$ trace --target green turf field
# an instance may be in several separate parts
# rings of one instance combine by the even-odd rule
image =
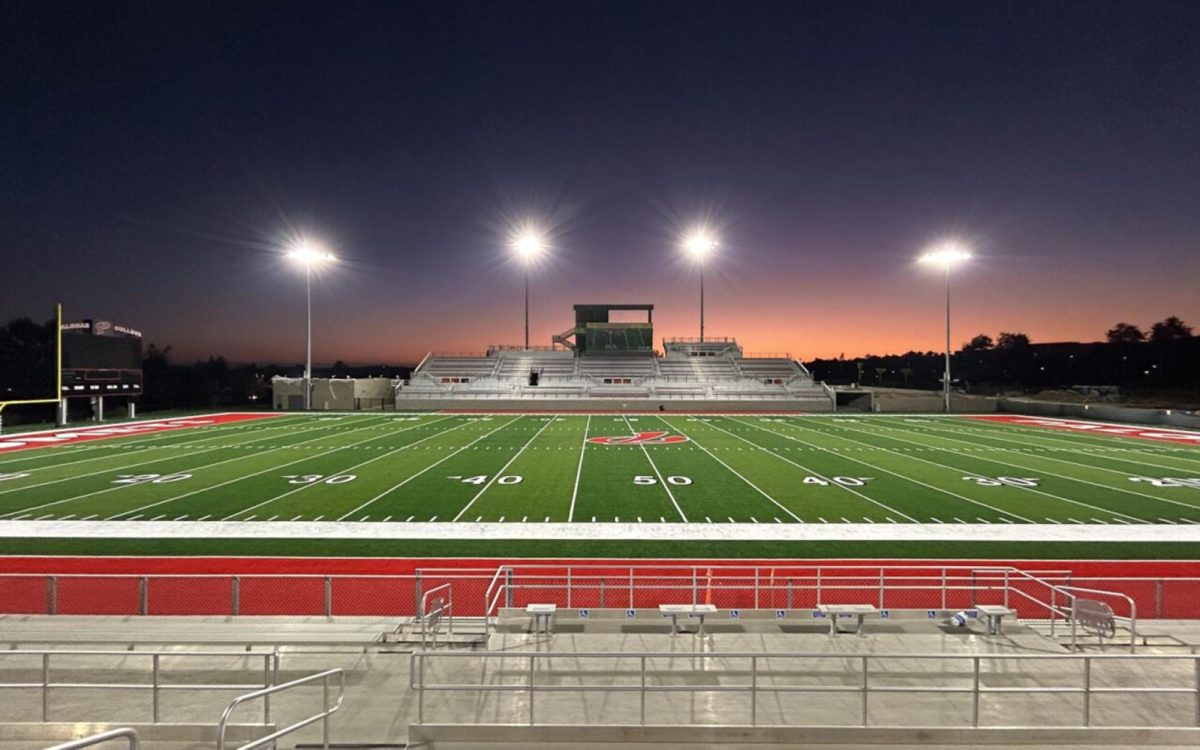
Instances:
[[[1200,525],[1200,447],[949,417],[799,416],[349,414],[324,416],[290,415],[232,424],[0,453],[0,519],[12,521],[210,521],[395,523],[406,522],[785,524]],[[640,433],[663,433],[636,444],[619,442]],[[613,445],[591,438],[617,438]]]

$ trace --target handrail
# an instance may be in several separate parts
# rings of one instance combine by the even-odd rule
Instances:
[[[758,726],[757,706],[760,694],[797,693],[858,693],[861,703],[859,726],[872,726],[869,717],[869,695],[877,693],[938,694],[969,694],[973,697],[970,723],[948,726],[993,727],[1010,725],[981,721],[980,697],[987,694],[1082,694],[1082,716],[1078,724],[1055,724],[1060,727],[1092,727],[1093,696],[1112,694],[1141,695],[1193,695],[1200,710],[1200,655],[1165,655],[1006,653],[972,654],[920,653],[745,652],[628,652],[624,651],[588,652],[497,651],[493,652],[421,652],[410,654],[411,688],[418,693],[417,725],[425,723],[425,691],[469,691],[481,694],[510,691],[526,694],[527,726],[538,725],[534,710],[536,693],[572,692],[639,693],[641,709],[639,725],[646,726],[646,694],[660,692],[708,693],[719,692],[749,693],[749,726]],[[425,679],[425,662],[431,659],[458,658],[519,660],[527,665],[525,681],[429,683]],[[871,671],[871,663],[888,660],[905,661],[931,660],[943,663],[971,663],[968,686],[871,684],[872,673],[894,678],[894,670]],[[835,659],[861,665],[849,683],[833,685],[819,679],[807,684],[781,683],[761,679],[764,672],[759,663],[770,658],[793,663],[806,658],[825,663]],[[726,677],[749,675],[749,682],[738,683],[713,678],[697,683],[654,684],[648,681],[648,660],[749,660],[748,668],[720,670]],[[1093,683],[1093,664],[1120,660],[1158,666],[1165,662],[1179,662],[1191,667],[1182,671],[1182,685],[1163,684],[1164,671],[1157,667],[1154,687],[1125,687]],[[1081,674],[1081,685],[1042,685],[1046,673],[1029,672],[1029,687],[1013,684],[1020,673],[1005,669],[1003,685],[989,686],[982,679],[997,672],[984,671],[981,666],[997,662],[1049,662],[1057,665],[1076,664],[1083,668],[1077,673],[1055,668],[1053,675]],[[591,684],[579,679],[579,659],[637,660],[638,667],[621,673],[637,674],[639,679],[615,680],[615,668],[598,671],[605,679]],[[570,664],[572,681],[557,681],[544,675],[555,663]],[[1186,717],[1187,725],[1200,727],[1200,711]],[[492,674],[483,666],[484,674]]]
[[[137,731],[131,728],[126,727],[112,729],[104,732],[55,745],[45,750],[77,750],[121,738],[127,739],[129,750],[140,750],[141,742]]]
[[[160,694],[164,691],[204,691],[243,690],[256,687],[267,688],[275,684],[279,670],[279,652],[275,650],[264,652],[226,651],[144,651],[77,649],[46,649],[42,650],[14,650],[0,651],[0,659],[40,657],[40,680],[35,682],[0,682],[0,689],[39,689],[41,697],[41,722],[49,721],[49,694],[52,689],[145,690],[151,692],[151,723],[158,723],[160,719]],[[174,658],[262,658],[263,682],[248,684],[226,683],[162,683],[160,661],[163,656]],[[147,683],[123,682],[54,682],[50,680],[52,659],[74,656],[111,656],[123,659],[145,657],[150,660],[151,680]],[[263,723],[270,722],[270,704],[268,700],[264,705]]]
[[[431,589],[423,594],[420,608],[421,638],[422,648],[426,647],[427,633],[432,632],[435,646],[437,629],[441,619],[448,613],[449,633],[453,635],[453,589],[451,583],[445,583]],[[446,601],[438,606],[436,610],[432,611],[427,610],[430,597],[443,590],[446,590],[448,596]]]
[[[217,739],[217,750],[226,750],[226,732],[229,719],[235,709],[243,703],[261,698],[268,700],[271,695],[289,690],[296,687],[321,681],[323,690],[322,711],[239,747],[237,750],[248,750],[274,744],[280,738],[319,721],[323,721],[323,748],[329,749],[329,717],[340,709],[344,700],[345,686],[345,669],[335,668],[260,690],[238,696],[229,704],[222,714],[218,724]],[[336,701],[331,707],[329,701],[329,677],[338,676],[338,692]]]

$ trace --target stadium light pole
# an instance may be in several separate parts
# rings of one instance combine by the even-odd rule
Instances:
[[[532,229],[526,229],[514,237],[511,242],[511,249],[523,260],[524,280],[524,349],[528,351],[530,346],[529,327],[529,269],[531,264],[545,249],[545,241],[541,233]]]
[[[946,243],[929,250],[918,258],[919,262],[936,267],[940,267],[944,270],[946,298],[945,364],[943,380],[944,409],[948,414],[951,409],[950,397],[951,379],[951,307],[950,284],[951,270],[955,267],[964,263],[972,257],[969,251],[955,243]]]
[[[332,254],[316,246],[308,241],[299,241],[287,253],[288,258],[302,265],[305,269],[306,285],[306,308],[307,312],[306,339],[306,362],[304,380],[304,407],[306,411],[311,409],[312,333],[311,281],[313,269],[335,262],[337,258]]]
[[[705,333],[704,296],[704,261],[719,245],[718,241],[705,230],[699,230],[688,236],[684,242],[684,249],[699,266],[700,276],[700,342],[704,343]]]

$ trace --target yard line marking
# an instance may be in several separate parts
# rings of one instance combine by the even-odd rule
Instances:
[[[553,422],[547,421],[540,429],[536,431],[522,447],[491,477],[479,491],[451,520],[454,522],[458,521],[468,509],[472,507],[477,500],[487,491],[522,454],[546,429]]]
[[[211,515],[207,514],[196,520],[200,521],[204,521],[212,517]]]
[[[470,442],[447,455],[374,497],[335,520],[340,521],[364,509],[380,499],[446,461],[473,446],[478,442],[501,430],[519,420],[525,415],[518,416],[476,438]],[[463,425],[472,424],[464,421]],[[446,434],[442,432],[437,434]]]
[[[384,518],[382,522],[385,523],[389,522],[392,518],[394,516],[389,515]]]
[[[1049,429],[1033,424],[1024,424],[986,420],[978,420],[971,423],[980,433],[1005,432],[1012,434],[1029,435],[1032,439],[1049,440],[1079,446],[1086,446],[1105,451],[1143,453],[1147,451],[1170,458],[1177,458],[1191,462],[1200,461],[1200,457],[1189,456],[1188,445],[1179,443],[1169,443],[1144,440],[1133,436],[1109,433],[1100,431],[1065,431]],[[1177,428],[1164,428],[1163,429],[1178,431]],[[1067,423],[1080,421],[1067,419]]]
[[[1132,458],[1125,458],[1118,455],[1101,456],[1093,450],[1086,450],[1089,444],[1074,443],[1072,448],[1052,448],[1056,451],[1088,456],[1142,466],[1147,466],[1175,471],[1190,471],[1195,469],[1159,464]],[[1003,437],[994,433],[1017,434],[1024,436],[1025,433],[1015,433],[1009,430],[975,430],[969,431],[950,428],[941,430],[933,429],[928,431],[957,436],[944,439],[965,442],[979,433],[979,437],[1025,446],[1029,445],[1027,441]],[[1125,470],[1112,469],[1092,464],[1085,464],[1090,468],[1117,474],[1129,475]],[[1043,455],[1043,459],[1078,465],[1074,462]],[[998,446],[989,446],[990,448],[1007,452],[1015,452],[1014,450]],[[1030,434],[1031,438],[1050,438],[1039,433]],[[1121,452],[1135,452],[1134,448],[1122,448]],[[1105,448],[1103,450],[1111,454],[1116,451]],[[1073,444],[1069,441],[1061,441],[1068,446]],[[900,428],[904,432],[911,431]],[[1033,432],[1028,428],[1026,432]],[[1044,452],[1044,448],[1038,452]]]
[[[1194,509],[1195,506],[1142,493],[1123,489],[1062,475],[1042,469],[986,457],[978,456],[979,460],[1019,469],[1023,471],[1035,471],[1066,480],[1147,498]],[[1017,489],[1025,490],[1043,496],[1074,504],[1104,513],[1113,513],[1141,523],[1150,523],[1146,519],[1058,495],[1034,488],[1017,486]],[[976,472],[925,459],[914,458],[917,460],[944,468],[978,476],[982,476]],[[914,443],[914,441],[884,435],[879,437],[903,442]],[[943,448],[937,448],[938,452],[961,455],[954,450]],[[834,429],[864,433],[865,431],[839,427]],[[860,442],[853,438],[838,436],[853,442]],[[894,452],[886,448],[880,448],[885,451]]]
[[[300,514],[297,515],[291,519],[292,522],[297,521],[301,518],[302,518],[302,515],[298,515]]]
[[[267,519],[269,522],[277,520],[279,517],[278,513],[277,515],[274,515]]]
[[[917,519],[905,513],[873,499],[850,487],[833,482],[823,475],[784,456],[771,449],[735,434],[713,423],[709,423],[710,427],[742,440],[775,457],[815,476],[860,498],[903,517],[914,523],[920,523]],[[769,430],[764,430],[785,438],[792,439],[785,435]],[[790,511],[786,511],[791,515],[796,516]],[[749,426],[763,429],[751,424]],[[734,418],[735,423],[741,421]]]
[[[688,522],[687,518],[667,483],[651,457],[645,445],[642,443],[641,448],[657,478],[660,485],[665,491],[669,499],[684,522]],[[628,428],[632,434],[637,432],[626,417],[625,421]]]
[[[573,521],[574,514],[584,458],[586,452],[587,442],[590,430],[591,415],[589,414],[585,425],[577,470],[572,493],[567,521],[569,523]]]
[[[387,452],[363,461],[344,469],[339,470],[339,473],[346,473],[358,470],[362,467],[383,459],[428,440],[447,434],[463,427],[469,423],[463,422],[457,426],[444,430],[398,447]],[[236,511],[221,520],[231,520],[236,516],[249,511],[254,510],[302,491],[320,485],[317,483],[302,485],[268,499]],[[399,430],[384,436],[378,436],[314,456],[314,460],[336,452],[346,447],[350,447],[382,437],[390,437],[394,434],[408,431],[410,428]],[[344,520],[350,513],[337,519]]]
[[[23,510],[36,510],[41,508],[84,499],[98,495],[116,491],[131,486],[141,486],[136,484],[134,485],[119,485],[59,500],[48,502],[32,508],[27,508]],[[193,472],[236,461],[244,460],[247,456],[235,456],[223,460],[187,469],[180,470],[183,472]],[[107,520],[113,520],[121,515],[126,515],[129,513],[147,509],[162,504],[160,502],[127,511],[121,514],[104,519]],[[305,443],[325,439],[328,435],[322,435],[302,442]],[[265,451],[256,455],[262,455],[285,449],[281,447]],[[225,482],[206,489],[211,489],[217,487],[223,486],[237,480],[230,480],[229,482]],[[0,514],[0,519],[5,518],[13,513],[22,512],[19,510],[4,514]],[[297,460],[276,468],[282,468],[303,459]],[[257,474],[252,474],[237,478],[246,478],[249,476],[254,476]],[[270,469],[257,473],[259,474],[264,473]],[[305,430],[301,432],[306,432],[310,430]],[[187,494],[196,494],[194,492]]]
[[[699,449],[707,454],[761,495],[795,520],[800,521],[799,517],[789,509],[719,458],[703,445],[664,419],[659,417],[660,421],[667,427],[674,430],[685,437]],[[715,429],[720,429],[710,423],[709,425]]]
[[[83,521],[87,521],[93,519],[97,517],[97,514],[92,514],[90,515],[85,517],[79,520]]]
[[[173,456],[156,455],[156,457],[145,461],[106,468],[83,474],[77,474],[67,477],[5,490],[0,490],[0,495],[23,490],[27,490],[73,480],[80,479],[111,472],[120,472],[140,466],[161,461],[170,460]],[[225,445],[213,446],[189,453],[188,457],[226,448],[237,448],[254,441],[258,437],[253,437],[246,441],[232,443]],[[328,429],[324,427],[313,427],[292,434],[297,434]],[[238,456],[227,460],[240,460],[246,456]],[[321,438],[328,437],[324,433]],[[5,515],[0,515],[1,519]]]

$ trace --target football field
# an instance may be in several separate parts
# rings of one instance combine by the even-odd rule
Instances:
[[[323,415],[240,415],[235,419],[161,421],[97,437],[82,430],[40,437],[6,436],[0,444],[0,522],[25,528],[48,522],[170,522],[199,528],[210,522],[293,524],[464,524],[683,525],[709,528],[798,525],[1053,526],[1182,527],[1200,525],[1200,446],[1195,433],[1151,428],[1096,430],[1083,423],[1015,417],[616,414],[353,414]]]

